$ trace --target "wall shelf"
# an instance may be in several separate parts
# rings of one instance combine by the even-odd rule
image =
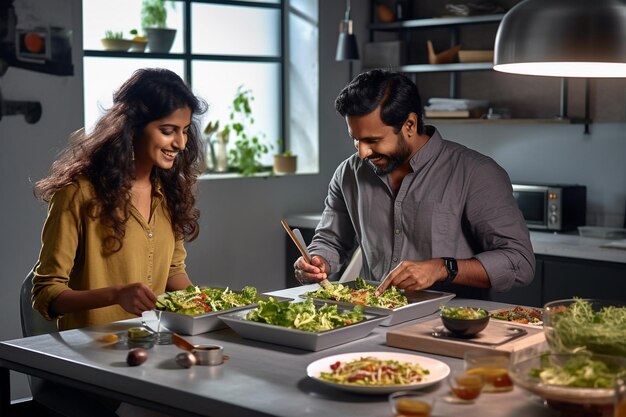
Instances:
[[[499,119],[464,118],[425,118],[425,121],[429,123],[440,124],[474,124],[497,125],[535,124],[568,124],[581,123],[580,121],[555,117],[556,118],[545,118],[537,119],[521,118]]]
[[[410,29],[432,27],[436,27],[455,26],[477,24],[494,23],[500,22],[504,16],[504,14],[495,14],[491,15],[485,15],[462,17],[446,17],[422,19],[416,19],[387,23],[373,23],[369,25],[369,30],[384,31],[397,31],[403,29]]]
[[[462,63],[440,64],[418,64],[404,65],[397,67],[397,70],[402,72],[413,73],[440,72],[478,71],[491,70],[493,69],[493,62],[478,62],[476,63]]]

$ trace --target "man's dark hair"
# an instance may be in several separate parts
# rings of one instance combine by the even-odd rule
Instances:
[[[380,105],[380,111],[381,119],[386,125],[391,126],[398,132],[412,111],[418,118],[417,133],[422,134],[424,130],[421,99],[416,85],[407,77],[400,73],[379,69],[375,69],[360,74],[351,81],[339,94],[335,101],[335,108],[342,117],[367,115],[372,112]]]

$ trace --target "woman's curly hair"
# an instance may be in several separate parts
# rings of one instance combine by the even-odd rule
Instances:
[[[207,104],[195,95],[179,76],[171,71],[159,68],[145,68],[136,71],[113,95],[113,104],[98,121],[91,134],[82,129],[72,134],[68,145],[53,164],[49,175],[36,183],[34,189],[35,197],[48,203],[57,191],[83,177],[87,178],[94,187],[96,197],[85,208],[92,218],[99,218],[102,224],[110,228],[112,232],[105,240],[105,247],[115,253],[121,249],[125,231],[125,226],[130,214],[132,182],[135,178],[135,165],[133,159],[133,144],[142,134],[145,127],[151,122],[165,117],[177,110],[186,107],[191,110],[193,121],[187,132],[187,142],[184,151],[178,154],[171,169],[162,169],[155,166],[151,174],[153,186],[159,183],[162,187],[173,229],[178,239],[194,240],[199,234],[199,212],[195,205],[195,186],[202,157],[197,117],[206,111]]]

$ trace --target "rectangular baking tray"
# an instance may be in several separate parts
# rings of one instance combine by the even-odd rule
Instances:
[[[186,335],[196,335],[222,329],[227,327],[218,317],[223,314],[232,312],[252,307],[256,307],[256,303],[229,309],[191,316],[173,312],[165,311],[161,311],[161,325],[174,332]],[[258,293],[256,301],[269,299],[270,296]],[[273,296],[271,297],[275,299],[279,301],[289,301],[293,300],[292,298]]]
[[[387,317],[383,315],[372,313],[365,313],[366,319],[360,322],[334,329],[321,332],[311,332],[247,320],[246,316],[253,308],[246,309],[221,315],[220,319],[237,333],[244,338],[312,351],[318,351],[349,342],[365,337]],[[339,311],[344,311],[344,307],[338,306]],[[315,301],[316,306],[321,305]]]
[[[435,313],[441,305],[445,305],[450,300],[455,297],[455,293],[444,292],[432,290],[420,290],[413,292],[406,292],[404,293],[407,298],[409,303],[405,306],[392,309],[368,306],[363,306],[365,312],[389,315],[386,319],[379,324],[382,326],[391,326],[411,320],[419,318]],[[300,298],[311,298],[316,301],[331,303],[346,307],[352,308],[355,304],[341,301],[330,300],[306,296],[301,293]],[[351,288],[356,288],[356,281],[341,283]],[[376,286],[381,282],[373,281],[364,281],[367,283]]]

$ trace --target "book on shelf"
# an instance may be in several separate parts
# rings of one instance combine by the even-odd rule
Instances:
[[[486,112],[486,108],[471,108],[469,109],[445,110],[431,110],[425,109],[425,117],[428,118],[481,118]]]

